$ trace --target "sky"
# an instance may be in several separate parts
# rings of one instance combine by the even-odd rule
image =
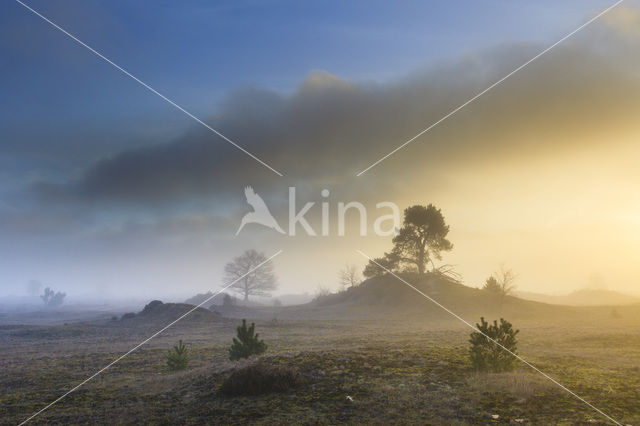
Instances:
[[[3,1],[0,11],[0,295],[22,295],[33,278],[76,298],[181,298],[221,286],[224,264],[250,247],[269,255],[284,250],[274,261],[281,293],[314,292],[319,285],[336,289],[338,271],[345,263],[366,264],[356,249],[377,257],[391,247],[390,237],[359,236],[356,218],[349,215],[346,237],[335,235],[338,202],[358,201],[367,207],[369,229],[381,212],[375,203],[390,201],[401,207],[434,203],[445,214],[454,248],[442,261],[454,265],[468,286],[478,286],[502,263],[517,271],[519,289],[559,294],[594,284],[611,289],[640,295],[640,217],[638,153],[640,95],[640,5],[630,0],[624,3],[380,164],[356,178],[357,173],[581,25],[613,2],[598,1],[356,2],[158,2],[34,1],[24,2],[285,175],[278,176],[15,2]],[[281,235],[253,224],[234,236],[241,219],[249,210],[242,191],[252,185],[283,224],[287,222],[288,187],[295,187],[299,203],[315,202],[308,219],[319,230],[322,201],[328,203],[332,231],[329,236]]]

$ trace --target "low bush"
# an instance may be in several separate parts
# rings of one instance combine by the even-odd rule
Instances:
[[[288,367],[280,367],[270,366],[260,362],[246,367],[235,370],[223,382],[221,389],[222,394],[226,396],[248,396],[274,392],[283,392],[300,386],[303,382],[302,377],[298,371]]]

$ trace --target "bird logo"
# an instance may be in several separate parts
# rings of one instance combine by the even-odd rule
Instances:
[[[244,191],[247,202],[253,209],[253,211],[248,213],[243,217],[239,228],[235,235],[237,236],[246,224],[255,223],[263,225],[273,229],[283,234],[285,233],[276,221],[263,200],[250,186],[247,186]]]

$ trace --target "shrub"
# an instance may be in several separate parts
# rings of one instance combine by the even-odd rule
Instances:
[[[136,314],[134,312],[130,312],[122,315],[121,320],[128,320],[136,317]]]
[[[159,300],[153,300],[146,305],[140,313],[140,315],[146,315],[155,310],[159,308],[158,307],[163,305],[163,302]]]
[[[517,343],[516,336],[519,331],[512,328],[512,324],[502,318],[500,319],[500,323],[494,320],[493,324],[488,324],[482,316],[480,324],[475,324],[479,331],[475,331],[471,333],[469,342],[471,343],[470,354],[470,358],[474,369],[482,371],[491,371],[495,372],[508,371],[514,368],[515,357],[504,349],[505,348],[515,354],[517,350]],[[485,336],[491,337],[492,341]],[[503,346],[497,345],[494,341]]]
[[[283,392],[301,385],[303,381],[302,377],[298,371],[288,367],[278,367],[265,365],[264,363],[258,363],[233,371],[231,375],[224,380],[220,391],[227,396],[245,396],[256,395],[273,392]]]
[[[268,346],[263,341],[258,338],[258,334],[254,333],[255,325],[253,322],[248,328],[244,318],[241,326],[237,327],[237,338],[233,338],[233,344],[229,350],[230,360],[234,361],[243,358],[247,358],[255,354],[261,354],[265,352]]]
[[[57,307],[63,304],[66,293],[56,292],[49,287],[46,287],[43,294],[39,297],[44,301],[45,306],[50,307]]]
[[[497,280],[494,276],[492,276],[487,279],[486,280],[482,288],[482,289],[491,293],[500,294],[502,290],[500,285]]]
[[[174,371],[186,369],[188,364],[188,350],[181,339],[178,344],[174,346],[173,350],[169,350],[167,354],[167,365],[171,371]]]

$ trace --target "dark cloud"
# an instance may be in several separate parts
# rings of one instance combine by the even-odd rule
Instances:
[[[55,199],[72,199],[83,202],[126,202],[140,205],[206,196],[225,198],[246,184],[261,185],[266,188],[280,188],[292,184],[306,184],[316,188],[352,182],[355,174],[541,50],[540,46],[523,44],[504,46],[469,56],[453,63],[444,63],[390,84],[350,83],[325,72],[315,72],[304,80],[297,91],[290,95],[254,88],[234,91],[209,123],[287,176],[280,178],[206,129],[197,128],[171,143],[134,149],[104,159],[89,167],[79,180],[63,185],[39,184],[39,194]],[[470,167],[508,157],[514,159],[559,151],[606,137],[609,132],[633,125],[639,109],[640,82],[635,72],[636,60],[617,49],[598,49],[605,37],[610,43],[617,40],[613,32],[601,30],[597,35],[576,39],[558,47],[363,176],[374,186],[390,189],[389,178],[409,178],[456,167]]]

